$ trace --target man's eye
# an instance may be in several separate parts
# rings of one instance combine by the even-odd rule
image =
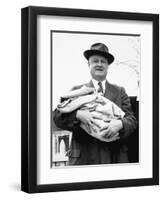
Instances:
[[[91,62],[98,63],[98,60],[94,60]]]

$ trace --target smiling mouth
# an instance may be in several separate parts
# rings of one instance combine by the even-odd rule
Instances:
[[[99,67],[98,68],[97,66],[96,71],[103,71],[103,68]]]

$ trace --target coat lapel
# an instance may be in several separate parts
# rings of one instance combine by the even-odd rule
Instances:
[[[94,89],[94,86],[92,80],[90,82],[85,85],[88,87],[93,87]]]
[[[106,81],[105,85],[106,84],[104,96],[105,97],[112,101],[115,101],[117,95],[117,91],[114,86],[107,81]],[[84,84],[88,87],[93,87],[94,89],[94,86],[92,80],[86,84]]]
[[[106,83],[106,87],[104,97],[105,97],[112,101],[115,101],[116,96],[116,92],[115,87],[113,87],[107,80]]]

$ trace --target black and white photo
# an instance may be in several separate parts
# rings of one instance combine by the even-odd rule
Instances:
[[[53,85],[52,90],[52,95],[53,99],[52,104],[53,109],[52,120],[53,127],[52,132],[52,166],[85,165],[92,165],[107,164],[139,162],[139,146],[138,137],[139,139],[138,122],[139,87],[140,59],[140,47],[141,39],[140,35],[129,35],[102,33],[85,33],[52,31],[51,35],[52,49],[52,81]],[[91,48],[84,51],[84,47]],[[111,52],[115,52],[113,56]]]

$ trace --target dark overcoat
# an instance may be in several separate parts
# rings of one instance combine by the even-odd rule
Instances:
[[[116,141],[108,143],[106,142],[102,142],[98,140],[87,134],[84,130],[80,128],[80,122],[76,118],[76,111],[66,114],[61,113],[56,109],[53,114],[54,118],[53,118],[56,125],[60,128],[71,131],[73,132],[71,146],[69,154],[69,165],[88,165],[118,163],[125,163],[129,162],[128,159],[128,154],[127,139],[134,131],[136,129],[137,123],[132,111],[131,106],[130,100],[123,87],[120,87],[116,85],[111,84],[106,81],[106,85],[105,92],[104,96],[113,102],[121,108],[125,112],[125,116],[122,120],[123,125],[123,129],[119,132],[120,134],[120,139]],[[91,81],[85,85],[89,87],[94,87],[92,81]],[[81,85],[73,88],[73,90],[78,89],[84,85]]]

